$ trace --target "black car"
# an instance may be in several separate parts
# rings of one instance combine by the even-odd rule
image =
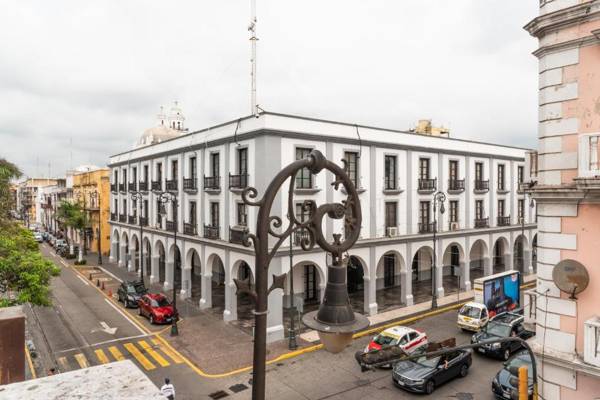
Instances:
[[[484,329],[472,336],[471,343],[477,343],[497,339],[512,337],[517,337],[526,340],[535,335],[535,332],[527,330],[523,325],[524,319],[522,315],[514,313],[505,313],[497,316],[490,320]],[[512,353],[522,348],[522,344],[517,341],[499,343],[487,344],[477,347],[477,351],[482,354],[502,359],[507,361]]]
[[[127,282],[122,282],[117,291],[118,301],[123,302],[126,308],[134,308],[138,307],[138,301],[143,295],[147,293],[147,290],[142,282],[138,281],[125,281]]]
[[[444,383],[457,377],[465,377],[468,373],[469,368],[472,362],[472,355],[471,350],[457,350],[446,354],[429,358],[425,356],[418,359],[398,362],[394,366],[392,375],[395,386],[413,392],[431,394],[436,387]]]
[[[528,387],[529,399],[532,399],[533,387],[533,371],[531,359],[529,353],[524,350],[518,352],[511,358],[503,364],[505,366],[497,373],[492,382],[492,392],[497,399],[507,399],[511,398],[511,393],[513,389],[516,389],[510,382],[511,373],[509,372],[509,368],[517,369],[522,366],[526,366],[528,369]]]

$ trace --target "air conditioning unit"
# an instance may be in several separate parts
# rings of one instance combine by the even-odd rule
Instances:
[[[452,231],[461,229],[459,227],[459,223],[457,222],[451,222],[450,225],[450,230]]]
[[[387,227],[386,230],[386,236],[389,237],[394,237],[398,236],[398,228],[396,227]]]

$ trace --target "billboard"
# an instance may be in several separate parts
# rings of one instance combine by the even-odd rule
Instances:
[[[484,302],[488,309],[490,317],[505,312],[512,311],[519,308],[520,300],[520,284],[519,273],[516,272],[512,274],[503,276],[488,280],[484,284]]]

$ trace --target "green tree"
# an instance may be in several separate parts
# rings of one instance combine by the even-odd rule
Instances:
[[[82,238],[83,236],[83,231],[90,226],[90,222],[88,214],[79,203],[73,203],[66,201],[62,201],[57,210],[57,219],[66,226],[74,229],[80,232]],[[80,245],[78,260],[80,263],[82,260],[82,254],[83,244]]]
[[[14,206],[12,197],[10,191],[10,182],[12,179],[19,178],[22,174],[19,168],[14,164],[0,157],[0,223],[5,223],[10,217],[10,210],[12,210]]]

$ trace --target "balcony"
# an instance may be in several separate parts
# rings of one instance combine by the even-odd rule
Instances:
[[[243,245],[243,242],[244,238],[248,232],[248,228],[244,226],[237,226],[231,227],[230,225],[229,230],[229,242],[231,243]]]
[[[432,233],[437,231],[436,228],[435,223],[419,223],[418,226],[418,230],[420,234],[428,233]]]
[[[247,187],[248,185],[248,174],[241,174],[235,175],[229,174],[229,188],[232,189],[242,189]]]
[[[465,189],[465,181],[464,179],[460,180],[456,179],[449,179],[448,184],[448,192],[451,193],[459,193],[464,191]]]
[[[131,191],[135,191],[133,192],[137,191],[137,183],[135,182],[131,182],[129,183],[128,184],[128,190]]]
[[[118,217],[117,213],[111,213],[110,216],[110,220],[113,221],[117,221]]]
[[[300,229],[300,230],[295,231],[293,237],[293,244],[296,246],[300,246],[303,239],[309,239],[309,235],[308,231],[304,229]]]
[[[215,176],[211,177],[204,176],[204,189],[210,191],[216,191],[220,190],[220,178],[219,176]]]
[[[421,193],[432,193],[436,190],[437,186],[437,179],[422,179],[422,178],[418,180],[418,192]]]
[[[117,193],[118,191],[118,185],[116,184],[110,184],[110,189],[112,193]]]
[[[165,229],[168,231],[172,232],[177,231],[177,227],[175,222],[167,220],[166,223]]]
[[[177,191],[178,189],[178,183],[177,179],[166,180],[166,190],[169,191]]]
[[[187,192],[196,192],[197,190],[197,180],[198,179],[194,178],[183,179],[183,190]]]
[[[119,192],[124,193],[126,193],[126,188],[124,183],[120,183],[118,186],[119,188]]]
[[[148,182],[146,181],[142,182],[139,182],[138,187],[139,185],[139,191],[143,192],[147,192],[148,190]]]
[[[489,191],[489,180],[475,180],[474,183],[474,192],[477,193],[485,193]]]
[[[474,227],[477,228],[488,228],[489,226],[489,218],[476,218],[474,221]]]
[[[127,219],[127,216],[124,214],[120,214],[119,217],[119,222],[125,223]]]
[[[160,180],[156,181],[152,181],[151,184],[151,190],[154,191],[162,191],[162,181]]]
[[[511,222],[510,220],[510,216],[498,216],[497,219],[497,226],[510,226]]]
[[[204,237],[208,239],[218,240],[220,237],[220,227],[218,226],[204,225]]]
[[[140,217],[140,225],[144,226],[148,226],[148,218],[146,217]]]
[[[131,224],[136,224],[136,220],[137,220],[136,216],[134,216],[130,215],[129,217],[128,215],[128,223]]]
[[[509,192],[509,191],[504,183],[500,183],[499,181],[497,188],[497,193],[501,194],[505,194]]]
[[[194,221],[194,223],[184,223],[184,234],[193,236],[197,235],[197,225]]]

